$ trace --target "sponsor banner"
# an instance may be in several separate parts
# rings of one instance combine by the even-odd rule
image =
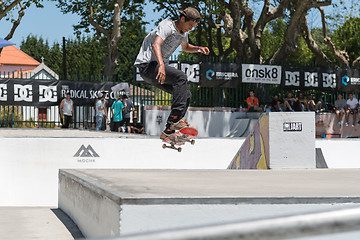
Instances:
[[[283,87],[287,88],[296,89],[314,89],[331,90],[335,90],[337,87],[337,71],[333,70],[318,68],[305,68],[287,67],[283,67],[282,79],[282,83]]]
[[[360,92],[360,71],[357,69],[341,69],[339,70],[338,71],[337,77],[338,83],[338,90],[344,92]]]
[[[198,69],[200,68],[200,64],[182,63],[185,65],[180,64],[180,69],[186,73],[188,77],[189,81],[190,81],[196,78],[196,69]],[[140,74],[139,68],[135,67],[135,82],[144,82],[144,80]],[[170,61],[169,66],[179,69],[179,63],[175,61]],[[197,70],[198,72],[200,71],[198,70]],[[199,77],[198,78],[199,80]]]
[[[241,65],[233,63],[201,63],[201,72],[200,85],[203,87],[215,87],[232,88],[236,88],[241,86]]]
[[[112,104],[113,100],[115,100],[118,95],[125,93],[130,94],[128,83],[104,82],[100,83],[64,81],[59,80],[53,81],[54,80],[20,79],[0,79],[0,105],[10,105],[33,106],[49,106],[58,105],[65,96],[67,92],[70,92],[72,98],[76,106],[93,106],[97,97],[99,92],[106,92],[107,93],[108,104]]]
[[[200,64],[198,63],[189,63],[181,62],[180,65],[180,70],[182,70],[187,76],[188,81],[192,83],[196,83],[199,84],[200,82]]]
[[[265,65],[247,64],[242,64],[242,82],[245,83],[251,83],[272,84],[280,84],[281,82],[281,71],[282,67],[280,66]]]

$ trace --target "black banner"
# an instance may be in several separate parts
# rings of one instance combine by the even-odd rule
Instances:
[[[317,89],[327,91],[329,91],[337,89],[337,70],[326,69],[318,68],[303,68],[287,67],[283,67],[282,85],[284,88],[297,89]]]
[[[356,93],[360,92],[360,71],[356,69],[340,69],[339,71],[338,69],[337,79],[338,87],[339,91],[344,92],[351,92]]]
[[[306,67],[308,68],[275,66],[252,64],[222,63],[212,63],[204,62],[198,63],[176,62],[171,62],[171,66],[181,70],[186,74],[190,83],[200,84],[201,87],[211,87],[238,88],[244,83],[275,84],[281,84],[284,88],[293,89],[312,89],[326,91],[331,91],[338,90],[346,92],[356,92],[360,91],[360,70],[327,69],[318,67]],[[141,82],[143,81],[136,67],[137,72],[135,81]]]
[[[234,63],[202,63],[200,69],[200,85],[204,87],[214,87],[233,88],[237,88],[241,86],[241,65]]]
[[[10,105],[33,106],[51,106],[58,105],[65,96],[67,92],[70,92],[72,98],[76,106],[93,106],[97,97],[99,92],[106,92],[109,105],[113,102],[119,94],[125,93],[130,96],[130,92],[128,83],[104,82],[101,83],[85,82],[61,81],[28,79],[0,79],[0,105]]]

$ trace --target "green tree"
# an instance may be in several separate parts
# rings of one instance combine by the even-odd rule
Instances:
[[[360,59],[356,53],[349,57],[346,52],[350,49],[343,49],[331,40],[332,31],[340,26],[349,18],[353,19],[359,15],[354,9],[359,9],[360,5],[358,1],[330,0],[266,0],[262,1],[258,0],[247,1],[243,0],[211,0],[207,1],[199,0],[190,1],[180,0],[149,0],[157,4],[156,11],[165,11],[162,18],[178,16],[177,9],[183,9],[190,6],[199,9],[203,15],[202,20],[190,34],[190,41],[197,45],[207,45],[210,49],[212,56],[216,56],[223,60],[235,52],[238,59],[244,62],[277,64],[282,63],[296,64],[300,60],[301,65],[313,63],[324,66],[334,63],[341,66],[349,66],[349,58],[353,61],[352,65],[360,63]],[[314,30],[309,27],[307,16],[312,9],[320,11],[321,16],[322,28]],[[334,14],[325,17],[323,7],[333,7]]]
[[[45,41],[42,37],[38,38],[36,36],[30,35],[25,39],[21,43],[20,49],[36,60],[40,62],[41,62],[41,58],[43,57],[47,60],[51,55],[50,49],[48,41]]]
[[[132,16],[127,20],[128,22],[122,27],[121,32],[122,37],[118,44],[118,61],[119,65],[115,70],[115,74],[123,81],[129,81],[133,79],[133,68],[134,60],[138,53],[141,46],[142,42],[146,35],[147,35],[141,19],[136,16]]]
[[[11,21],[13,25],[8,34],[4,39],[8,40],[12,38],[14,33],[15,33],[16,28],[20,25],[22,18],[23,17],[25,13],[25,9],[31,5],[34,4],[35,6],[40,8],[44,6],[41,5],[42,0],[3,0],[1,1],[0,2],[0,21],[2,20]],[[15,11],[17,11],[17,15],[16,16]]]
[[[141,16],[142,14],[142,7],[143,0],[132,0],[128,1],[122,0],[64,0],[58,0],[58,6],[63,13],[71,13],[78,14],[81,18],[80,24],[74,25],[74,30],[79,34],[83,32],[87,33],[91,33],[95,31],[96,37],[100,44],[106,54],[104,58],[104,75],[111,77],[113,76],[115,69],[118,65],[117,59],[118,53],[118,44],[121,38],[121,28],[126,19],[133,14]]]
[[[360,52],[360,18],[350,18],[341,26],[336,30],[335,31],[332,37],[333,40],[337,48],[345,50],[348,53],[349,59],[353,66],[357,64],[358,64],[359,60]]]
[[[66,60],[67,72],[70,75],[82,76],[82,78],[89,77],[89,75],[102,75],[104,66],[103,63],[103,58],[105,55],[97,40],[93,37],[82,37],[74,40],[70,39],[66,40],[66,46],[67,56]],[[58,74],[64,77],[63,66],[63,50],[59,43],[55,42],[51,47],[48,42],[43,40],[43,38],[30,35],[21,43],[20,49],[35,59],[41,62],[43,56],[45,60],[45,64]]]

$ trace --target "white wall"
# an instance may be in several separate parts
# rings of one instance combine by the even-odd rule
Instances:
[[[224,137],[228,135],[232,126],[234,123],[236,118],[245,118],[247,113],[243,112],[219,111],[213,111],[209,110],[205,111],[197,111],[189,110],[185,116],[190,125],[197,128],[199,137]],[[166,122],[171,110],[161,110],[155,109],[153,110],[144,110],[145,122],[145,130],[148,135],[159,136],[165,128]]]
[[[185,144],[181,153],[170,149],[162,149],[162,142],[157,138],[145,138],[141,139],[133,138],[0,138],[1,153],[0,170],[0,187],[1,191],[0,206],[57,206],[58,200],[58,169],[122,168],[157,169],[226,169],[234,154],[242,143],[242,139],[197,139],[195,145]],[[74,156],[83,144],[86,149],[90,145],[99,157],[78,157]],[[94,155],[94,151],[89,153]]]
[[[1,191],[0,206],[57,206],[58,200],[58,169],[88,169],[92,168],[145,169],[226,169],[235,154],[243,143],[244,139],[215,138],[197,139],[195,145],[185,144],[181,153],[168,149],[161,149],[162,142],[157,138],[46,138],[0,138],[1,153],[0,170],[0,187]],[[360,141],[356,139],[324,140],[318,139],[315,146],[321,148],[329,168],[360,168],[359,152],[360,146]],[[91,146],[100,157],[73,157],[82,145],[86,147]]]
[[[316,139],[316,148],[321,148],[326,162],[329,168],[360,168],[360,139]]]
[[[295,168],[316,168],[315,149],[315,129],[314,112],[280,112],[278,113],[269,113],[269,136],[270,158],[270,169]],[[301,131],[284,131],[284,123],[300,123],[302,127]]]

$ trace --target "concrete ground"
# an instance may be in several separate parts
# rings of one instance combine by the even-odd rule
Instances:
[[[73,221],[60,209],[53,209],[38,207],[0,207],[0,238],[3,240],[25,240],[29,239],[46,240],[69,240],[83,238],[83,236]]]
[[[360,180],[360,169],[302,169],[268,170],[180,170],[166,169],[162,170],[150,169],[145,170],[133,169],[80,169],[76,170],[60,170],[60,177],[61,181],[60,188],[70,190],[59,199],[66,199],[60,205],[66,212],[70,211],[74,215],[85,234],[89,234],[89,229],[84,229],[94,223],[88,222],[88,217],[81,219],[82,213],[77,212],[93,200],[97,203],[99,195],[121,205],[121,234],[127,235],[172,229],[214,225],[224,223],[296,215],[349,208],[353,207],[358,208],[360,203],[360,194],[358,184]],[[327,235],[325,239],[334,240],[340,239],[359,240],[360,231]],[[94,199],[91,194],[79,190],[78,183],[83,184],[84,188],[93,193]],[[307,240],[324,239],[316,236],[302,239]],[[104,217],[95,215],[91,212],[89,216],[98,219]],[[76,196],[74,201],[74,191],[83,193]],[[73,201],[77,207],[71,210]],[[67,205],[69,195],[71,204]]]
[[[360,178],[360,169],[324,169],[322,170],[304,170],[268,171],[229,171],[215,180],[212,176],[212,171],[200,173],[209,177],[199,181],[199,172],[194,171],[191,177],[183,177],[181,171],[173,170],[163,170],[165,175],[157,176],[150,170],[142,171],[143,177],[137,178],[133,171],[124,172],[123,178],[127,176],[129,180],[114,186],[119,188],[123,185],[137,189],[145,187],[149,191],[142,193],[146,196],[161,194],[160,182],[168,184],[166,189],[170,190],[174,193],[167,192],[168,197],[184,196],[189,197],[195,193],[204,196],[210,193],[215,189],[227,189],[219,192],[223,196],[228,196],[229,192],[236,189],[235,196],[242,197],[244,201],[260,201],[256,204],[266,203],[266,199],[276,198],[291,201],[294,194],[300,199],[311,199],[315,204],[320,198],[320,202],[331,204],[331,201],[360,203],[360,193],[358,185]],[[39,207],[0,207],[0,239],[8,240],[17,239],[77,239],[83,237],[74,223],[60,209]],[[64,138],[159,138],[150,136],[108,132],[101,132],[71,129],[67,130],[61,129],[56,130],[42,129],[0,129],[0,138],[38,138],[47,137]],[[186,191],[174,191],[176,185],[184,184],[191,187]],[[342,155],[341,164],[347,167],[351,164],[344,164],[349,158],[343,155],[344,151],[339,151]],[[118,180],[114,175],[110,174],[104,177],[109,181]],[[194,182],[199,183],[203,188],[199,191],[193,188]],[[128,191],[124,196],[131,202],[132,195]],[[155,183],[146,181],[145,177],[155,179]],[[245,180],[250,184],[246,187],[242,184]],[[324,155],[326,159],[332,157],[329,150],[329,156]],[[344,238],[347,239],[359,239],[359,231],[356,238]],[[263,193],[258,192],[259,188],[265,189]],[[175,181],[174,174],[181,180]],[[357,158],[351,159],[358,164]],[[357,147],[360,141],[353,143]],[[320,143],[326,145],[327,140]],[[234,154],[238,150],[234,148]],[[335,155],[336,160],[340,159]],[[339,140],[334,143],[338,144]],[[286,180],[286,188],[284,182]],[[226,188],[222,187],[226,184]]]
[[[360,169],[298,169],[276,170],[176,170],[168,169],[162,170],[150,169],[146,170],[134,169],[123,170],[115,169],[80,169],[76,170],[61,170],[59,174],[88,182],[95,192],[99,191],[116,202],[120,201],[124,204],[183,204],[188,203],[206,204],[210,202],[214,204],[217,200],[220,204],[231,203],[265,204],[288,203],[296,204],[305,203],[340,203],[353,202],[360,203],[360,193],[359,189],[360,175]],[[101,189],[106,189],[105,194]]]

